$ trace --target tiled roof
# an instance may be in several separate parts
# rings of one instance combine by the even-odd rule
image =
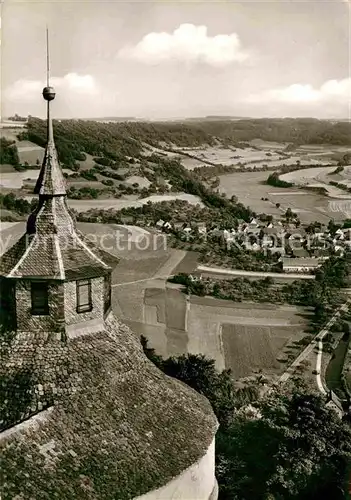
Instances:
[[[42,167],[33,193],[45,196],[61,196],[66,195],[65,182],[61,168],[58,160],[57,153],[54,142],[53,127],[50,112],[50,104],[48,101],[47,106],[48,117],[47,118],[47,145],[46,147]]]
[[[76,499],[85,498],[111,500],[130,499],[164,485],[203,456],[213,439],[217,426],[217,421],[207,400],[184,384],[161,373],[144,355],[137,339],[129,329],[110,316],[104,331],[71,339],[66,342],[54,339],[44,332],[31,332],[18,338],[9,335],[2,337],[2,360],[0,372],[3,382],[2,392],[5,396],[2,417],[3,428],[7,428],[51,406],[51,411],[40,414],[41,418],[33,424],[22,424],[0,440],[2,459],[2,499],[49,498]]]
[[[0,274],[12,277],[35,277],[57,279],[77,279],[81,273],[84,277],[89,267],[91,276],[103,274],[110,270],[110,266],[103,260],[106,253],[96,249],[91,243],[86,243],[83,236],[75,229],[75,224],[68,210],[64,197],[54,197],[43,200],[36,211],[28,218],[27,233],[0,258]],[[113,264],[117,264],[117,260],[110,256],[108,261]],[[82,266],[86,269],[79,273]]]
[[[34,194],[47,195],[66,195],[65,182],[57,157],[57,153],[54,145],[48,145],[45,152],[44,161],[37,181],[34,190]]]
[[[26,234],[11,248],[5,252],[0,261],[0,273],[5,276],[13,278],[30,277],[37,277],[49,279],[75,279],[80,276],[95,276],[109,272],[111,268],[103,260],[91,245],[86,244],[83,237],[76,231],[75,222],[67,206],[64,178],[58,160],[53,137],[53,130],[48,101],[48,140],[44,160],[35,189],[35,193],[39,194],[39,203],[37,208],[28,218]]]
[[[76,277],[83,273],[84,276],[89,267],[91,276],[95,276],[103,274],[110,270],[110,266],[100,259],[84,241],[84,240],[74,233],[70,235],[53,234],[43,235],[39,233],[32,236],[25,235],[9,250],[4,254],[0,260],[0,274],[12,277],[37,277],[49,279],[70,279],[71,275]],[[111,255],[110,262],[114,259]]]

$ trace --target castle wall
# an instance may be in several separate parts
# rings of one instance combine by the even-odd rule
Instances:
[[[48,291],[49,293],[49,315],[42,315],[36,316],[31,314],[31,280],[18,280],[16,283],[16,307],[17,327],[18,331],[46,331],[61,332],[64,327],[64,288],[62,283],[49,283]]]
[[[187,469],[180,475],[171,481],[163,487],[136,498],[134,500],[217,500],[218,494],[218,489],[215,477],[215,440],[213,440],[205,455],[197,462]]]
[[[65,321],[67,325],[79,324],[91,320],[103,320],[104,312],[104,277],[100,277],[91,279],[92,308],[90,312],[78,313],[76,309],[77,305],[76,298],[76,281],[72,281],[64,283],[65,297]]]

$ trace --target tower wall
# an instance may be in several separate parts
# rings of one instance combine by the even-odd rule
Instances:
[[[136,498],[135,500],[213,500],[217,500],[218,496],[218,488],[215,476],[215,440],[213,439],[212,443],[203,457],[177,477],[163,487]]]
[[[99,320],[103,321],[104,315],[104,277],[98,277],[91,280],[92,311],[79,313],[77,311],[76,281],[65,282],[64,286],[65,294],[65,321],[66,325],[73,325],[82,323],[93,320]]]
[[[49,295],[49,315],[32,315],[31,292],[31,280],[18,280],[16,283],[16,307],[17,329],[19,331],[47,331],[60,332],[64,331],[64,288],[63,283],[49,283],[48,289]]]

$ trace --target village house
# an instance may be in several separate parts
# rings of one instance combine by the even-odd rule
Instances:
[[[206,223],[204,222],[196,222],[195,225],[200,236],[204,237],[206,235],[207,231]]]
[[[323,261],[317,258],[295,258],[283,257],[282,259],[283,271],[287,273],[309,273],[314,271],[320,267]]]
[[[299,248],[294,248],[292,251],[292,257],[299,258],[309,258],[310,256],[309,252],[305,248],[301,247]]]
[[[160,219],[156,222],[155,226],[156,224],[156,228],[161,229],[162,229],[165,223],[166,222],[162,219]]]

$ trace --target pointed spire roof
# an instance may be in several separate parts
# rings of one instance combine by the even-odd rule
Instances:
[[[99,276],[111,271],[111,267],[104,262],[105,257],[95,245],[86,243],[83,236],[76,229],[74,220],[67,206],[67,198],[63,174],[58,159],[53,136],[53,128],[50,113],[50,102],[55,98],[55,90],[49,86],[49,76],[42,95],[47,102],[47,142],[43,164],[33,193],[39,194],[39,201],[38,206],[28,218],[26,234],[0,258],[0,275],[15,278],[21,278],[25,277],[36,278],[66,280]]]
[[[59,163],[56,149],[53,136],[53,129],[52,120],[50,114],[50,101],[44,95],[56,96],[52,87],[45,87],[42,94],[47,101],[47,143],[43,163],[41,169],[34,191],[35,194],[46,196],[62,196],[66,194],[65,183],[64,177]]]
[[[52,118],[50,112],[50,103],[55,97],[55,93],[54,88],[50,86],[49,77],[49,55],[48,30],[46,30],[47,52],[47,85],[43,90],[42,96],[47,102],[47,142],[43,164],[33,193],[45,196],[61,196],[66,194],[65,182],[61,168],[58,161],[57,153],[54,141]]]

